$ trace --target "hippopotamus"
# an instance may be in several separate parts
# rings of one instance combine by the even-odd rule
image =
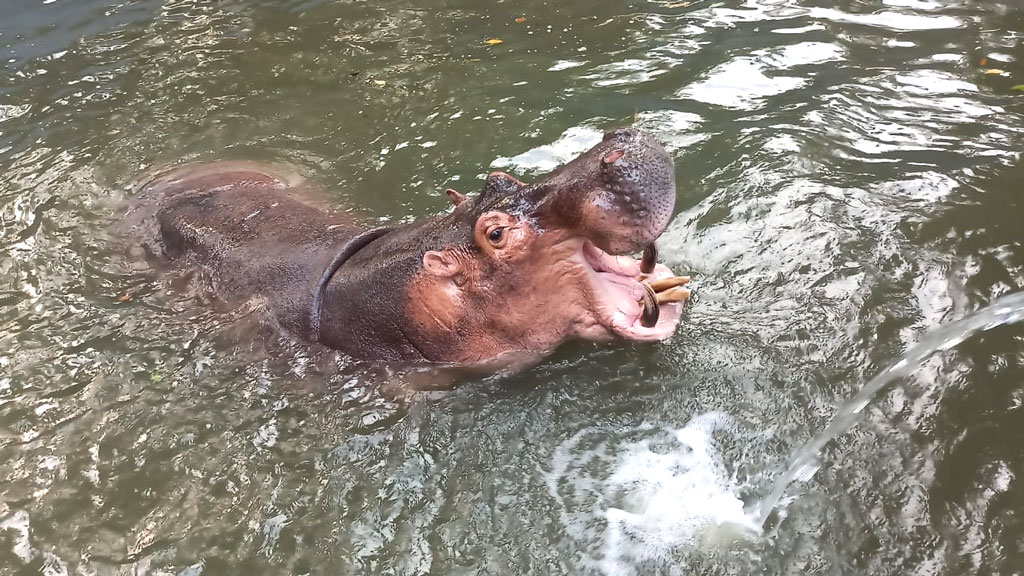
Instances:
[[[480,192],[471,198],[449,189],[451,211],[394,227],[364,227],[349,217],[318,208],[289,178],[258,166],[228,162],[188,165],[154,177],[141,187],[126,221],[150,256],[202,269],[218,300],[234,306],[257,300],[285,330],[303,340],[337,350],[354,358],[406,364],[481,365],[507,357],[542,356],[569,339],[647,341],[666,340],[676,330],[689,281],[658,262],[654,241],[663,233],[673,213],[676,194],[673,161],[653,136],[634,127],[609,131],[594,148],[529,184],[503,172],[489,173]],[[643,251],[641,260],[629,256]]]

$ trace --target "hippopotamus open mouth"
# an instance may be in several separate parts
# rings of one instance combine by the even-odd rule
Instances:
[[[667,227],[675,201],[674,169],[669,155],[651,136],[633,127],[610,132],[591,150],[529,185],[501,172],[490,173],[480,194],[469,198],[449,189],[453,211],[398,227],[368,230],[297,199],[286,180],[263,170],[226,163],[184,167],[147,183],[127,221],[152,237],[142,239],[149,252],[204,267],[220,300],[241,303],[258,297],[288,331],[359,358],[405,362],[484,363],[511,354],[541,355],[569,339],[654,341],[668,338],[676,328],[688,281],[657,262],[654,242]],[[629,256],[644,251],[642,260]]]

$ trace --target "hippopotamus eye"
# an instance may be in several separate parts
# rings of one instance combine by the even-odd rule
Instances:
[[[504,243],[504,237],[505,227],[496,227],[489,232],[487,236],[492,245],[496,247],[501,247]]]

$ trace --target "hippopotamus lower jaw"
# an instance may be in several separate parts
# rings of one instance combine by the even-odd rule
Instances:
[[[616,338],[635,341],[658,341],[667,339],[675,332],[682,310],[682,297],[676,300],[664,299],[659,301],[659,313],[653,325],[645,325],[645,309],[643,302],[647,286],[669,283],[677,276],[664,264],[656,264],[650,273],[645,274],[641,271],[642,262],[629,256],[616,256],[602,250],[589,240],[585,240],[580,243],[578,263],[586,270],[585,280],[588,285],[581,287],[588,295],[583,299],[587,304],[581,312],[585,318],[588,314],[594,321],[581,323],[586,328],[576,335],[591,340],[606,340]],[[679,290],[678,296],[689,295]],[[681,286],[685,280],[674,284]]]
[[[626,255],[613,255],[597,247],[591,240],[562,231],[531,232],[525,225],[519,231],[526,249],[499,266],[482,268],[473,265],[481,260],[467,253],[451,256],[450,262],[433,264],[438,270],[425,269],[413,277],[404,311],[423,356],[430,361],[461,364],[482,363],[509,352],[544,355],[568,340],[614,341],[619,340],[654,342],[667,339],[675,332],[688,291],[672,289],[686,283],[688,278],[677,278],[669,268],[657,263],[645,275],[642,261]],[[644,301],[650,287],[655,287],[654,319]],[[463,275],[462,280],[448,281],[451,269]]]

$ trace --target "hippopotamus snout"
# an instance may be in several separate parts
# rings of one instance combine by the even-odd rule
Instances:
[[[537,201],[537,212],[547,225],[571,229],[577,234],[588,239],[604,251],[614,255],[636,252],[650,245],[666,229],[673,211],[676,194],[673,163],[667,152],[649,133],[630,127],[607,132],[601,143],[533,185],[544,196]]]

